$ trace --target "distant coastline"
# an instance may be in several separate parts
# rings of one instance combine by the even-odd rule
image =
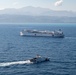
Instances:
[[[76,23],[76,17],[65,17],[51,16],[33,16],[19,15],[0,15],[0,23]]]
[[[47,8],[43,8],[39,7],[40,8],[36,7],[30,7],[32,6],[28,7],[24,7],[19,9],[14,9],[10,8],[12,9],[7,8],[9,9],[0,10],[0,23],[76,23],[76,12],[68,11],[60,11],[52,10]]]

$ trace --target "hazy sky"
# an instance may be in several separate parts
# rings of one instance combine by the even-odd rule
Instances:
[[[29,6],[39,7],[48,8],[55,10],[63,10],[76,11],[76,0],[0,0],[0,11],[1,9],[10,8],[19,8]]]

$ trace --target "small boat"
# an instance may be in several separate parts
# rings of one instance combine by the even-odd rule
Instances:
[[[24,30],[20,32],[20,35],[23,36],[33,36],[37,37],[35,36],[40,37],[38,36],[43,37],[41,36],[47,37],[45,36],[49,37],[60,38],[64,38],[64,35],[62,31],[61,30],[60,28],[59,30],[55,31],[44,31],[32,30]]]
[[[34,58],[30,59],[30,62],[37,63],[43,62],[50,61],[49,58],[41,57],[42,56],[37,56]]]

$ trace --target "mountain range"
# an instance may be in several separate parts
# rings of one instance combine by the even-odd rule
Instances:
[[[59,11],[53,10],[46,8],[36,7],[28,6],[26,7],[25,7],[17,9],[13,8],[9,8],[2,10],[0,10],[0,23],[76,23],[76,12],[68,11]]]

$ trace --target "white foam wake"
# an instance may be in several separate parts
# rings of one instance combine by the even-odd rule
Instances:
[[[0,63],[0,67],[2,66],[6,67],[5,66],[15,65],[20,64],[28,64],[33,63],[29,61],[31,60],[25,60],[27,61],[22,61],[10,62]]]

